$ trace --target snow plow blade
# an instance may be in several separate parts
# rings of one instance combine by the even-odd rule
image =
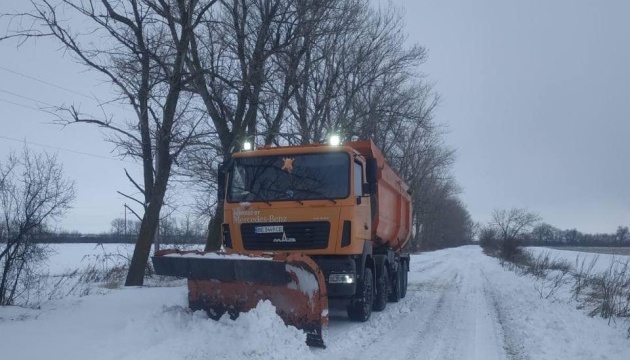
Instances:
[[[272,257],[236,255],[190,251],[165,250],[156,252],[152,260],[156,274],[169,276],[184,277],[188,279],[189,307],[194,310],[205,310],[211,318],[217,320],[226,312],[233,320],[242,312],[246,312],[256,307],[259,301],[268,300],[275,306],[276,312],[283,320],[286,325],[291,325],[306,332],[308,346],[325,347],[322,334],[323,328],[328,324],[328,303],[324,275],[312,259],[306,255],[296,254],[277,254]]]

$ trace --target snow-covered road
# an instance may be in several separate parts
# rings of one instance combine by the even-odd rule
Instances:
[[[426,359],[506,359],[506,343],[492,291],[493,289],[480,264],[479,257],[470,255],[471,249],[456,249],[449,251],[437,252],[414,257],[409,280],[410,284],[408,295],[401,303],[395,304],[390,303],[383,313],[374,313],[370,323],[357,325],[346,321],[341,311],[340,316],[332,318],[328,337],[329,351],[334,354],[333,358],[346,359],[383,359],[383,354],[391,354],[394,359],[417,359],[420,353]],[[374,323],[379,323],[379,330],[373,331]],[[349,339],[351,346],[347,346],[344,339]]]
[[[304,334],[295,329],[285,327],[267,303],[233,321],[225,318],[215,323],[200,313],[191,314],[186,308],[186,287],[129,289],[115,290],[108,294],[61,300],[48,303],[40,310],[0,309],[0,359],[212,359],[386,359],[532,359],[630,359],[630,343],[622,326],[608,326],[605,320],[588,317],[572,303],[542,298],[536,290],[536,280],[521,277],[501,267],[496,259],[485,256],[477,246],[469,246],[412,256],[408,296],[398,303],[389,303],[385,311],[373,314],[368,323],[354,323],[347,320],[344,309],[331,309],[331,320],[326,335],[327,349],[310,349],[304,345]]]

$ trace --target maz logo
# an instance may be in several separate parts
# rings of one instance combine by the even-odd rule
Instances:
[[[277,238],[272,240],[275,243],[292,243],[296,242],[296,239],[294,238],[287,238],[286,233],[287,232],[283,232],[282,238],[280,239]]]

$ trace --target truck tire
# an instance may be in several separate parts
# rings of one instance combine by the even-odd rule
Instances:
[[[403,285],[401,289],[401,298],[403,298],[406,296],[408,283],[408,272],[407,265],[405,265],[404,264],[402,274],[403,272]]]
[[[362,279],[357,289],[356,295],[352,298],[351,303],[347,308],[347,313],[350,320],[361,322],[366,322],[370,317],[372,310],[374,297],[373,288],[373,276],[370,268],[366,268]]]
[[[210,319],[217,321],[225,314],[225,311],[220,311],[216,312],[206,311],[206,313]]]
[[[403,276],[403,270],[402,265],[399,265],[397,271],[393,274],[391,287],[388,298],[389,302],[399,302],[402,296]]]
[[[377,279],[376,286],[376,293],[374,298],[373,309],[375,311],[383,311],[386,307],[388,301],[389,291],[389,275],[387,269],[387,265],[384,264],[380,275]]]

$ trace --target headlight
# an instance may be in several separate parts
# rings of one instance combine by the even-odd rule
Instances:
[[[329,283],[334,284],[349,284],[354,283],[355,279],[353,274],[330,274],[329,277]]]

